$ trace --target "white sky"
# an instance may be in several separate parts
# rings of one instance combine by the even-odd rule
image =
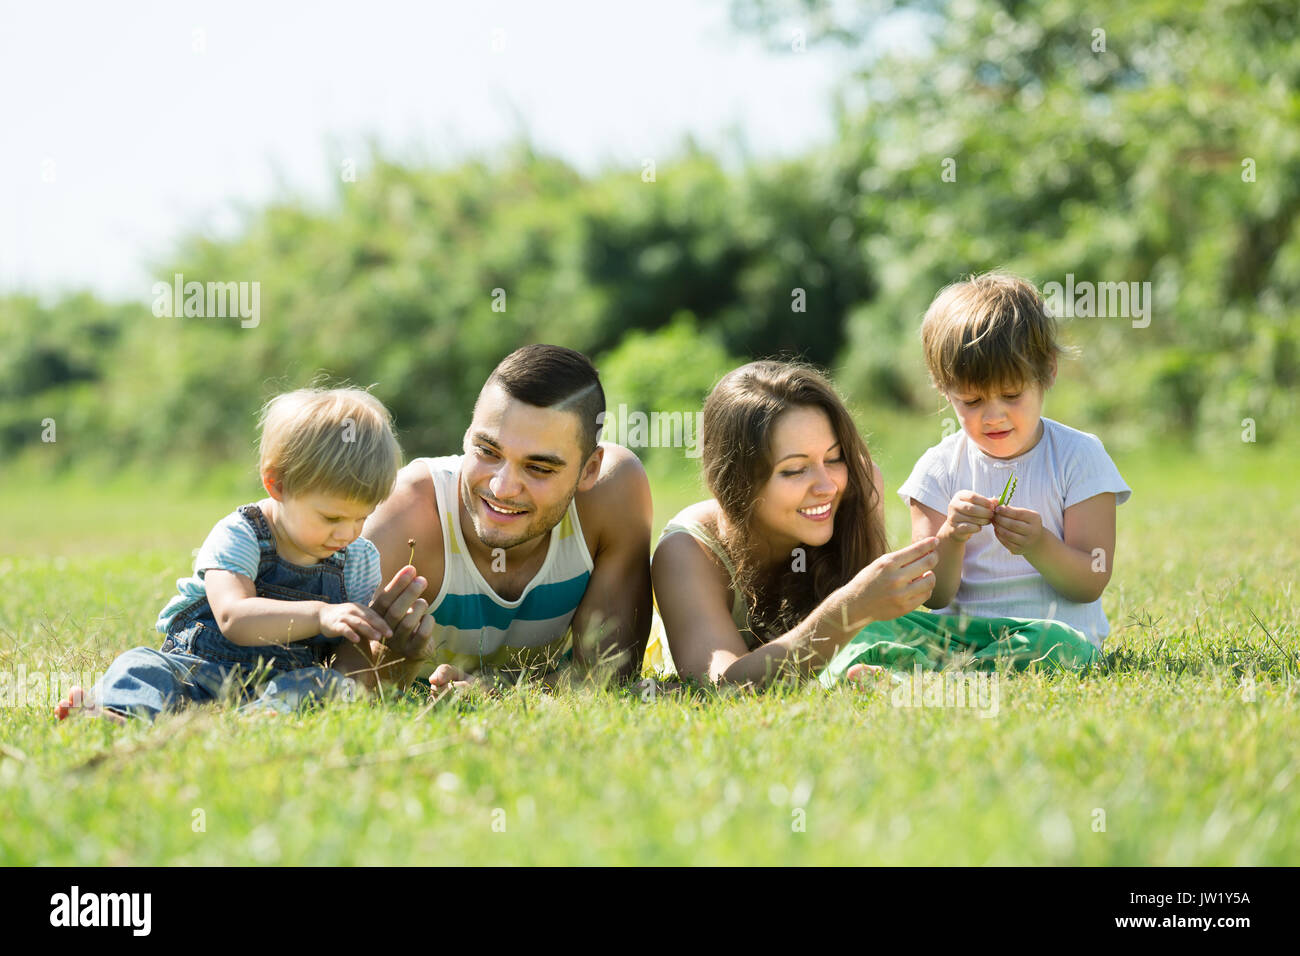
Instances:
[[[0,0],[0,292],[88,288],[114,298],[147,299],[152,279],[145,271],[150,257],[163,258],[178,235],[192,231],[226,235],[239,224],[237,212],[290,192],[317,198],[329,195],[344,157],[364,158],[368,140],[441,163],[498,146],[526,130],[540,149],[558,154],[588,173],[610,165],[639,170],[642,157],[671,157],[686,134],[734,159],[743,140],[754,156],[793,155],[831,138],[830,94],[845,65],[841,54],[829,49],[775,54],[730,27],[726,0],[468,2],[376,3],[175,2],[51,3]]]

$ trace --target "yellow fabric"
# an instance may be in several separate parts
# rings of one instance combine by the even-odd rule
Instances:
[[[642,677],[670,678],[677,674],[667,641],[663,623],[656,606],[653,611],[649,638],[643,662]]]
[[[677,674],[669,647],[663,622],[655,603],[653,611],[651,627],[642,669],[643,676],[672,677]],[[683,518],[679,515],[668,521],[661,533],[659,540],[673,533],[687,533],[710,549],[725,567],[734,583],[735,573],[734,566],[722,545],[699,521]],[[749,630],[748,613],[744,598],[732,585],[734,594],[732,612],[733,622],[751,650],[758,645]]]

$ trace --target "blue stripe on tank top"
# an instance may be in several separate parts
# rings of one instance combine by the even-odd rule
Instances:
[[[543,621],[566,616],[576,608],[584,595],[590,574],[586,571],[566,581],[545,584],[535,587],[516,609],[502,607],[485,594],[446,594],[434,614],[437,625],[465,629],[492,627],[506,631],[513,620]]]

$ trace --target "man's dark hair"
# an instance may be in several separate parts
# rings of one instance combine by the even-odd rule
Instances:
[[[500,362],[485,382],[484,389],[495,383],[514,399],[534,406],[573,412],[579,419],[581,448],[584,462],[595,451],[603,425],[603,415],[606,409],[604,393],[596,370],[585,355],[572,349],[553,345],[535,344],[517,349]]]

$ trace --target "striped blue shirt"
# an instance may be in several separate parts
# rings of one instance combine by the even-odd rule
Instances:
[[[446,662],[471,673],[485,666],[511,669],[552,665],[571,648],[570,625],[594,567],[578,517],[576,502],[571,500],[563,519],[550,530],[544,564],[516,600],[505,600],[489,585],[471,558],[460,524],[459,475],[462,455],[425,459],[433,480],[442,530],[445,571],[441,587],[430,608],[434,620],[433,655],[424,672]]]

